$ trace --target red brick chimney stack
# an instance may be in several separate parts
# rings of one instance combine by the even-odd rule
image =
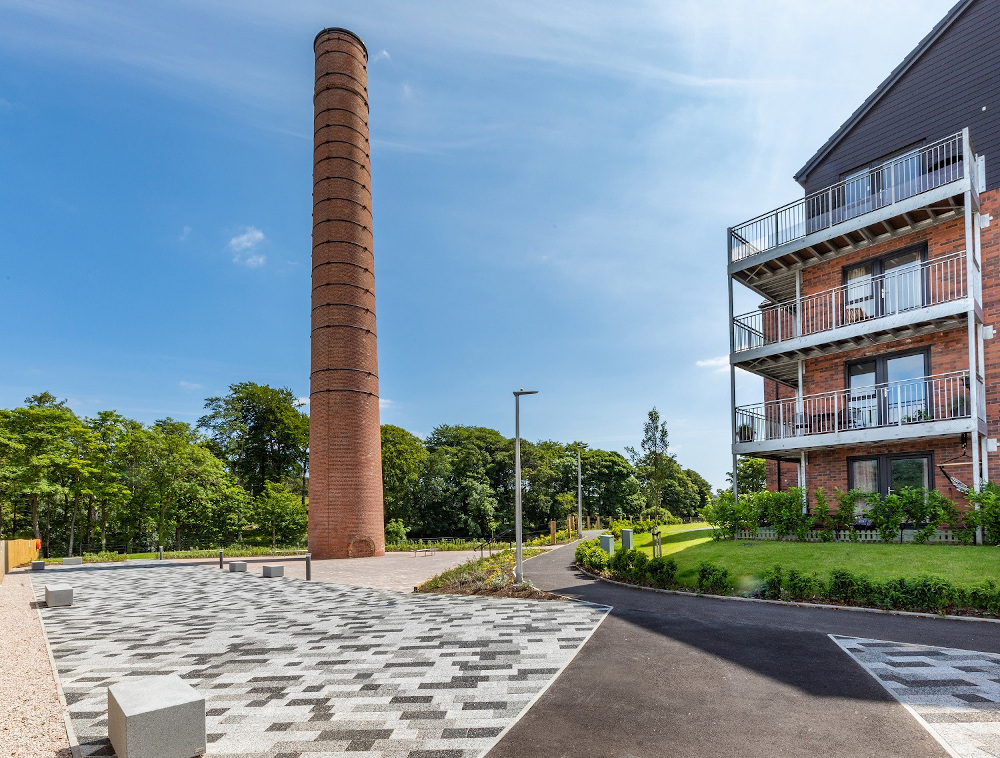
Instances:
[[[362,41],[350,31],[328,27],[315,38],[314,153],[310,439],[310,485],[308,545],[315,559],[379,556],[384,554],[383,498],[374,283],[367,80],[367,51]]]

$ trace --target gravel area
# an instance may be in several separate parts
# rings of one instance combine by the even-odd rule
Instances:
[[[0,720],[0,753],[11,758],[72,758],[64,718],[64,710],[58,697],[56,685],[37,612],[34,606],[34,596],[27,571],[15,571],[6,575],[0,586]]]

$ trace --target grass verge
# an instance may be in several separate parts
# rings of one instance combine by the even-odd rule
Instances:
[[[415,588],[414,592],[447,594],[480,595],[529,599],[562,599],[557,596],[538,590],[527,581],[519,584],[514,581],[515,551],[511,549],[493,555],[473,560],[442,573]],[[523,550],[523,559],[546,552],[540,549],[527,548]]]

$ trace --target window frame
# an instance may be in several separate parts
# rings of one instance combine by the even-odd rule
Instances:
[[[921,290],[921,307],[927,307],[930,302],[930,284],[926,272],[929,259],[929,247],[927,241],[922,241],[842,266],[842,287],[844,291],[841,308],[845,310],[854,304],[848,303],[849,270],[865,265],[870,265],[870,296],[873,302],[873,315],[863,320],[868,320],[896,314],[886,312],[884,299],[885,287],[884,279],[880,279],[876,290],[876,279],[884,275],[884,264],[888,259],[915,252],[920,252]],[[847,323],[845,314],[841,314],[842,323]]]
[[[852,491],[855,487],[853,468],[852,464],[856,462],[876,460],[878,468],[878,482],[879,494],[883,497],[887,497],[891,481],[891,463],[896,460],[922,458],[927,461],[928,479],[928,490],[935,490],[935,459],[933,450],[900,453],[891,453],[847,456],[847,469],[848,489]]]

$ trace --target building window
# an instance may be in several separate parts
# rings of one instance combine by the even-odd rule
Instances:
[[[925,244],[896,252],[844,268],[844,285],[845,289],[843,323],[853,323],[894,314],[926,306],[930,301],[926,273],[927,249]]]
[[[848,393],[846,425],[850,428],[873,428],[904,423],[915,423],[929,418],[925,377],[930,376],[930,357],[929,348],[913,352],[890,354],[849,362],[845,366],[845,382]]]
[[[856,489],[865,492],[876,492],[884,496],[898,492],[905,487],[932,489],[934,485],[933,466],[933,452],[855,457],[848,458],[848,485],[850,489]]]

